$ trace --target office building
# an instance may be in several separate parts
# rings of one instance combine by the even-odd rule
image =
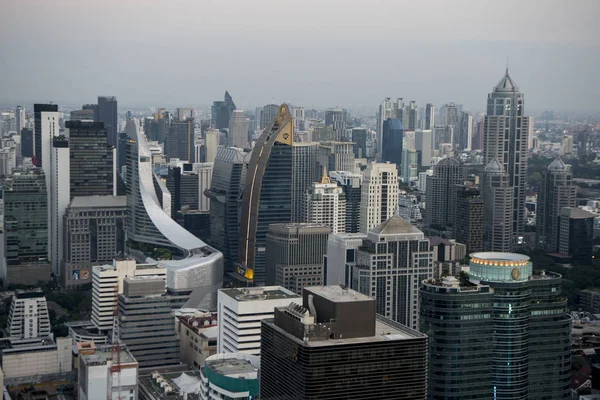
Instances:
[[[408,148],[406,148],[402,151],[401,168],[401,177],[404,184],[410,185],[410,182],[416,181],[418,178],[417,174],[418,168],[418,155],[416,150]]]
[[[63,217],[71,199],[70,194],[70,169],[69,140],[63,136],[54,136],[52,143],[52,147],[50,155],[51,177],[49,195],[49,233],[49,255],[54,275],[59,277],[62,271],[61,268],[64,258],[64,221]]]
[[[303,287],[323,285],[323,258],[327,250],[327,239],[330,232],[330,227],[323,224],[308,223],[298,224],[273,224],[269,226],[266,243],[266,279],[267,285],[279,285],[300,295]]]
[[[352,142],[329,141],[319,143],[317,160],[319,167],[318,173],[320,174],[325,167],[328,171],[343,171],[354,172],[354,163],[355,161]]]
[[[485,166],[482,192],[484,196],[484,250],[489,251],[510,252],[515,246],[513,231],[514,223],[513,225],[514,186],[510,186],[510,179],[503,166],[499,163],[497,159],[493,159]]]
[[[92,282],[91,268],[95,265],[103,265],[109,263],[115,258],[123,256],[125,248],[125,226],[126,196],[92,196],[90,197],[74,197],[69,204],[64,214],[64,260],[61,273],[62,283],[65,287],[70,288],[75,286]]]
[[[217,337],[218,333],[217,322],[217,313],[192,309],[181,309],[174,311],[175,316],[176,330],[180,343],[180,361],[192,368],[199,368],[203,366],[206,359],[217,353]]]
[[[126,345],[139,364],[141,368],[146,368],[180,364],[180,354],[179,339],[176,334],[172,311],[181,307],[187,300],[187,295],[177,295],[166,291],[164,276],[147,276],[126,276],[123,281],[123,293],[119,295],[118,307],[119,315],[117,319],[117,331],[119,340]],[[153,310],[150,314],[147,309]]]
[[[236,107],[230,94],[226,90],[224,97],[224,101],[214,101],[211,110],[211,127],[218,129],[216,130],[224,129],[228,129],[231,117]]]
[[[176,158],[180,160],[184,160],[190,163],[195,163],[195,144],[194,123],[194,119],[188,119],[186,120],[176,120],[172,121],[169,127],[168,132],[165,138],[164,149],[165,155],[169,160]]]
[[[279,106],[275,104],[269,104],[264,106],[263,105],[260,115],[260,129],[264,131],[272,126],[279,111]]]
[[[304,221],[313,224],[323,224],[329,227],[331,233],[346,233],[346,200],[342,188],[335,183],[331,183],[330,178],[324,175],[319,182],[315,182],[307,191],[305,195],[304,210]]]
[[[117,144],[118,118],[118,106],[116,97],[112,96],[98,96],[97,116],[98,116],[97,120],[103,122],[107,135],[107,141],[108,145],[116,148]]]
[[[425,115],[423,121],[424,122],[422,128],[424,130],[432,130],[435,125],[435,108],[432,103],[427,103],[425,109]]]
[[[223,252],[227,272],[233,272],[233,264],[238,261],[239,240],[240,234],[238,201],[241,195],[251,154],[241,149],[220,147],[218,151],[214,165],[210,189],[203,193],[211,201],[210,212],[210,230],[211,244]]]
[[[191,292],[190,299],[194,307],[209,309],[216,306],[216,289],[222,286],[223,274],[223,255],[217,250],[196,237],[171,218],[171,194],[163,183],[153,171],[153,151],[143,135],[138,132],[138,140],[129,140],[127,150],[128,165],[126,171],[127,218],[126,225],[129,250],[158,253],[159,263],[169,271],[167,278],[167,286],[170,290]]]
[[[259,378],[260,358],[249,354],[241,353],[216,354],[208,358],[201,370],[200,400],[221,399],[229,399],[233,400],[238,399],[242,400],[247,399],[259,399]]]
[[[444,143],[451,143],[452,150],[456,149],[459,145],[458,136],[458,106],[454,103],[450,103],[443,106],[441,110],[443,124],[447,126],[452,133],[449,141]]]
[[[34,165],[41,168],[44,172],[46,180],[46,187],[50,187],[51,168],[50,167],[50,156],[52,144],[52,137],[60,135],[58,106],[54,104],[34,104]]]
[[[51,332],[51,328],[50,321],[46,299],[44,293],[39,289],[30,290],[26,291],[17,289],[13,295],[9,311],[7,325],[6,334],[9,338],[14,340],[38,338],[50,336]]]
[[[252,152],[245,180],[241,205],[240,234],[239,244],[240,248],[238,255],[240,278],[253,282],[257,285],[264,283],[265,279],[265,242],[269,224],[291,222],[293,154],[293,139],[294,131],[293,120],[286,104],[282,104],[277,117],[270,128],[265,129],[258,140]]]
[[[489,366],[491,361],[492,371],[491,396],[461,398],[525,399],[568,399],[570,395],[570,344],[571,320],[567,312],[567,299],[561,296],[561,275],[544,271],[533,273],[533,266],[528,257],[520,254],[495,252],[472,253],[468,281],[459,283],[468,290],[476,285],[489,286],[493,291],[491,320],[487,314],[485,301],[477,302],[477,309],[466,306],[455,308],[443,302],[442,296],[450,295],[447,302],[455,302],[456,295],[451,293],[439,294],[438,302],[422,302],[422,313],[428,316],[429,321],[443,328],[442,320],[451,319],[450,326],[439,330],[429,329],[430,342],[455,348],[449,351],[470,355],[485,355],[489,347],[493,350],[490,358],[481,362],[477,367],[456,375],[456,380],[464,379],[469,381],[469,386],[460,386],[464,389],[476,387],[475,375]],[[457,315],[472,315],[482,326],[469,330],[460,328],[460,341],[449,341],[449,335],[458,330],[457,324],[465,324],[468,318]],[[482,329],[486,319],[490,319],[493,329],[493,335],[480,336],[480,340],[470,340],[470,333],[475,333]],[[432,370],[441,380],[444,359],[440,358],[437,371]],[[443,393],[455,397],[456,391]],[[447,358],[448,363],[460,360]]]
[[[473,115],[469,112],[461,112],[458,120],[457,129],[457,144],[459,149],[466,150],[471,150],[472,146],[473,126]]]
[[[70,121],[81,121],[85,120],[90,121],[94,121],[95,119],[95,110],[93,109],[82,109],[80,110],[74,110],[70,112]]]
[[[431,166],[432,150],[432,130],[419,130],[421,129],[415,131],[415,148],[418,154],[418,165],[427,167]]]
[[[380,163],[370,162],[364,172],[361,190],[360,232],[366,232],[392,217],[395,213],[398,205],[398,173],[396,165],[388,163]]]
[[[341,233],[339,234],[333,234],[329,235],[326,256],[324,260],[324,267],[325,271],[324,275],[325,285],[341,285],[348,287],[352,287],[352,277],[353,269],[357,261],[356,253],[363,243],[367,238],[367,233]]]
[[[377,116],[376,138],[377,144],[377,154],[379,161],[382,153],[383,133],[383,125],[385,121],[389,118],[397,118],[397,104],[395,103],[388,97],[380,104]]]
[[[229,122],[229,129],[227,137],[227,147],[232,147],[243,148],[248,147],[248,125],[249,121],[245,111],[241,110],[234,110],[231,118]]]
[[[429,279],[422,282],[420,289],[420,331],[429,336],[428,393],[430,399],[452,398],[457,400],[468,399],[493,399],[492,375],[494,350],[491,339],[494,334],[493,304],[494,292],[489,285],[473,284],[469,282],[462,282],[452,276],[448,276],[443,279]],[[460,353],[460,357],[452,356]]]
[[[297,301],[301,297],[289,290],[279,286],[268,286],[265,287],[219,289],[218,294],[218,336],[217,340],[218,346],[218,353],[244,353],[254,355],[261,355],[261,320],[273,318],[275,308],[288,305],[293,301]]]
[[[559,227],[558,250],[560,255],[568,257],[574,262],[580,264],[591,264],[593,251],[594,223],[595,215],[579,208],[566,207],[561,209],[559,220]]]
[[[34,141],[34,134],[33,129],[29,128],[23,128],[21,132],[21,156],[24,158],[28,157],[29,158],[34,158],[34,148],[35,150]]]
[[[330,126],[333,128],[335,140],[338,141],[350,141],[350,138],[346,136],[346,127],[347,111],[343,109],[338,107],[338,108],[326,110],[325,117],[325,126]]]
[[[501,165],[508,178],[508,186],[513,187],[513,194],[512,215],[510,221],[512,225],[512,234],[517,237],[513,241],[523,234],[525,222],[525,200],[527,189],[527,172],[529,120],[524,113],[524,96],[509,75],[507,69],[505,74],[489,95],[487,101],[487,112],[484,118],[484,165],[488,165],[494,159]]]
[[[570,165],[565,164],[559,156],[548,167],[547,171],[544,172],[538,196],[536,212],[536,245],[548,252],[556,253],[558,251],[560,231],[560,226],[559,222],[561,211],[564,207],[577,207],[577,186],[573,183]]]
[[[177,212],[183,209],[197,210],[199,205],[201,193],[199,187],[200,182],[197,171],[193,171],[193,164],[186,164],[180,166],[169,165],[166,180],[166,186],[171,194],[171,214],[173,219],[177,219]]]
[[[82,400],[103,399],[107,398],[114,399],[123,399],[138,400],[138,363],[129,350],[124,345],[119,349],[119,353],[116,359],[111,346],[101,346],[97,347],[93,342],[77,343],[78,365],[77,371],[78,393],[78,398]],[[114,371],[118,368],[118,372]]]
[[[341,187],[345,197],[346,207],[346,212],[345,231],[349,233],[354,233],[359,232],[360,224],[361,200],[361,194],[362,174],[358,173],[343,171],[330,171],[329,176],[332,183],[337,183],[337,185]]]
[[[367,148],[367,139],[368,137],[367,130],[362,128],[352,128],[352,135],[351,140],[354,144],[353,151],[354,149],[354,154],[355,158],[366,158],[369,156]]]
[[[123,282],[126,276],[158,276],[165,280],[167,273],[166,269],[154,264],[137,264],[134,259],[122,259],[116,259],[110,264],[92,267],[92,312],[91,319],[93,324],[101,333],[105,333],[113,329],[114,312],[116,305],[115,300],[117,296],[123,293]]]
[[[375,298],[377,313],[414,329],[418,329],[418,289],[420,282],[433,276],[433,253],[430,248],[430,242],[419,229],[411,225],[400,217],[395,215],[367,232],[367,238],[357,253],[357,261],[352,274],[352,288],[364,294]]]
[[[210,198],[204,195],[205,190],[210,189],[212,182],[212,178],[214,163],[196,163],[193,167],[195,172],[197,173],[199,184],[198,183],[199,195],[198,210],[205,213],[209,213],[210,209]]]
[[[27,121],[26,120],[26,115],[25,108],[19,105],[16,109],[15,114],[15,120],[16,130],[17,134],[21,134],[22,131],[25,127]]]
[[[214,129],[207,129],[204,134],[205,157],[204,162],[214,162],[218,152],[219,144],[219,132]]]
[[[415,101],[410,101],[410,102],[407,108],[408,118],[408,120],[403,120],[403,124],[406,128],[407,129],[414,132],[417,128],[418,118],[418,110]]]
[[[440,231],[445,231],[453,225],[456,211],[456,205],[453,200],[453,194],[454,186],[460,184],[464,184],[467,178],[467,170],[461,160],[453,157],[454,158],[445,158],[433,167],[433,175],[427,177],[426,192],[426,209],[425,222],[427,226]]]
[[[2,350],[2,367],[4,386],[21,385],[25,382],[51,382],[58,376],[68,375],[72,369],[73,342],[71,338],[61,337],[55,339],[51,336],[6,341]]]
[[[600,312],[600,291],[595,288],[580,290],[580,304],[582,309],[589,312],[593,314]]]
[[[313,183],[319,180],[319,172],[317,162],[317,156],[319,148],[319,143],[313,142],[294,142],[292,150],[292,210],[291,222],[305,222],[304,208],[304,204],[306,193]]]
[[[107,196],[116,194],[115,154],[114,147],[108,144],[107,133],[102,122],[78,121],[67,121],[65,125],[68,132],[66,136],[69,138],[70,168],[71,173],[70,184],[71,197],[92,196]]]
[[[465,244],[468,253],[483,251],[484,202],[480,191],[475,187],[468,185],[455,185],[453,189],[455,193],[456,204],[453,228],[453,234],[457,242]]]
[[[404,130],[401,120],[396,118],[388,118],[383,125],[382,142],[383,140],[382,151],[382,161],[394,164],[399,168],[401,164],[402,157]]]
[[[263,400],[288,399],[292,400],[311,399],[365,399],[426,399],[427,389],[427,336],[376,314],[375,299],[339,286],[305,287],[302,305],[294,303],[276,309],[274,319],[262,321],[260,392]],[[337,360],[323,363],[322,360]]]

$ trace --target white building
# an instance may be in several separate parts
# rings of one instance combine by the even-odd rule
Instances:
[[[329,177],[323,176],[320,182],[314,182],[306,193],[304,205],[304,220],[308,223],[328,225],[331,229],[331,233],[344,233],[346,230],[346,202],[345,195],[342,188],[335,183],[331,183]]]
[[[64,231],[64,215],[70,201],[70,161],[69,144],[68,139],[58,137],[54,137],[49,159],[51,171],[50,181],[51,183],[48,189],[49,198],[48,207],[50,216],[49,233],[49,258],[51,262],[53,272],[56,276],[60,276],[62,262],[64,257],[63,251]]]
[[[121,347],[119,354],[119,363],[113,358],[110,345],[97,348],[93,342],[77,343],[79,365],[78,372],[78,398],[82,400],[110,399],[115,400],[138,400],[138,363],[125,347]],[[111,371],[112,365],[119,366],[119,372]]]
[[[431,162],[433,146],[433,139],[432,130],[428,129],[427,130],[423,129],[423,130],[420,129],[415,132],[415,149],[421,153],[420,166],[430,166]]]
[[[367,233],[342,233],[338,234],[331,234],[328,239],[327,253],[326,258],[327,272],[325,278],[325,285],[343,285],[347,287],[351,286],[352,271],[353,267],[356,263],[356,252],[363,242],[367,237]]]
[[[267,286],[265,287],[220,289],[218,293],[218,353],[245,353],[255,355],[260,355],[261,328],[261,321],[265,319],[274,318],[274,308],[288,305],[293,301],[299,302],[300,296],[280,286]]]
[[[214,162],[206,163],[198,163],[194,164],[194,170],[197,171],[199,182],[199,199],[198,210],[208,212],[210,211],[210,199],[204,195],[204,190],[211,188],[212,177]]]
[[[417,189],[421,192],[425,193],[427,185],[426,186],[428,176],[433,176],[433,169],[427,169],[426,171],[420,172],[418,174],[418,178]]]
[[[398,172],[395,164],[387,163],[379,163],[371,162],[365,170],[361,190],[360,232],[366,232],[376,226],[393,216],[398,206]]]
[[[207,129],[205,132],[205,137],[204,141],[205,149],[205,162],[214,162],[215,158],[216,158],[217,152],[219,145],[219,131],[215,129]]]
[[[113,329],[113,319],[115,307],[116,293],[123,294],[123,282],[125,277],[142,276],[159,276],[166,280],[166,269],[153,264],[137,264],[134,259],[113,260],[113,265],[94,266],[92,274],[92,323],[97,327],[100,332],[106,332]]]
[[[7,331],[8,336],[12,339],[27,339],[50,336],[51,330],[50,322],[46,299],[43,292],[39,289],[29,291],[17,290],[13,296],[8,318]]]
[[[249,120],[244,110],[234,110],[229,123],[229,131],[227,137],[227,147],[233,147],[244,148],[248,147],[248,130]]]

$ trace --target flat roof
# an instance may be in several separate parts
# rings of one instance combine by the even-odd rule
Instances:
[[[245,288],[235,288],[219,289],[220,292],[230,297],[239,302],[252,301],[272,300],[277,299],[296,299],[301,298],[297,294],[281,286],[265,286],[267,287]]]
[[[107,207],[105,208],[114,207],[126,207],[126,196],[110,196],[82,196],[73,198],[70,204],[70,208],[85,208],[89,207],[98,208]]]
[[[110,345],[95,349],[94,353],[88,354],[82,353],[78,356],[84,358],[86,364],[93,363],[106,363],[107,361],[112,359],[112,352]],[[125,349],[121,349],[120,354],[120,360],[121,364],[130,363],[138,363],[129,352]]]
[[[311,293],[318,295],[334,302],[347,302],[370,301],[374,301],[372,298],[356,291],[339,285],[330,285],[328,286],[319,286],[305,287],[304,290]]]
[[[206,363],[206,367],[221,375],[233,378],[257,379],[258,369],[251,364],[249,360],[230,358],[223,359],[207,360]]]

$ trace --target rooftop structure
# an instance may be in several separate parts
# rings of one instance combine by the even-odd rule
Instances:
[[[203,382],[200,399],[207,400],[217,398],[244,399],[257,398],[259,391],[259,382],[258,378],[259,366],[259,357],[242,353],[217,354],[208,358],[203,368],[201,377]]]

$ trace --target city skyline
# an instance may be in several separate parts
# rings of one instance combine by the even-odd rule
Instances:
[[[501,3],[462,1],[449,8],[433,1],[423,5],[404,2],[383,2],[380,8],[359,0],[349,7],[337,0],[318,5],[310,1],[302,7],[293,7],[264,0],[250,4],[236,1],[226,6],[218,3],[170,5],[167,19],[157,19],[162,13],[152,12],[163,3],[153,0],[140,7],[133,2],[91,1],[82,4],[68,0],[52,4],[34,0],[26,2],[10,2],[0,20],[6,46],[1,81],[7,102],[42,102],[50,100],[59,104],[80,104],[106,93],[114,94],[123,105],[208,105],[226,89],[234,95],[238,104],[249,110],[251,105],[288,102],[315,108],[332,107],[339,104],[348,107],[376,107],[385,96],[401,96],[423,106],[427,101],[439,106],[451,100],[473,110],[482,110],[481,93],[488,93],[506,63],[528,97],[528,106],[531,111],[544,110],[592,112],[600,97],[593,84],[600,62],[597,38],[600,34],[593,20],[600,7],[597,2],[580,1],[575,8],[562,1],[505,2]],[[198,44],[188,63],[164,63],[151,55],[160,50],[177,51],[177,42],[189,39]],[[75,31],[85,31],[88,44],[97,49],[84,59],[70,57],[70,51],[83,45]],[[260,54],[276,52],[281,59],[291,59],[284,68],[265,66]],[[397,57],[388,51],[391,46],[403,49]],[[488,29],[508,23],[511,29]],[[284,21],[292,16],[294,25],[286,26]],[[327,63],[314,63],[314,59],[329,59]],[[112,19],[111,29],[105,28],[105,21]],[[64,19],[70,23],[54,25]],[[278,38],[285,31],[285,41]]]

